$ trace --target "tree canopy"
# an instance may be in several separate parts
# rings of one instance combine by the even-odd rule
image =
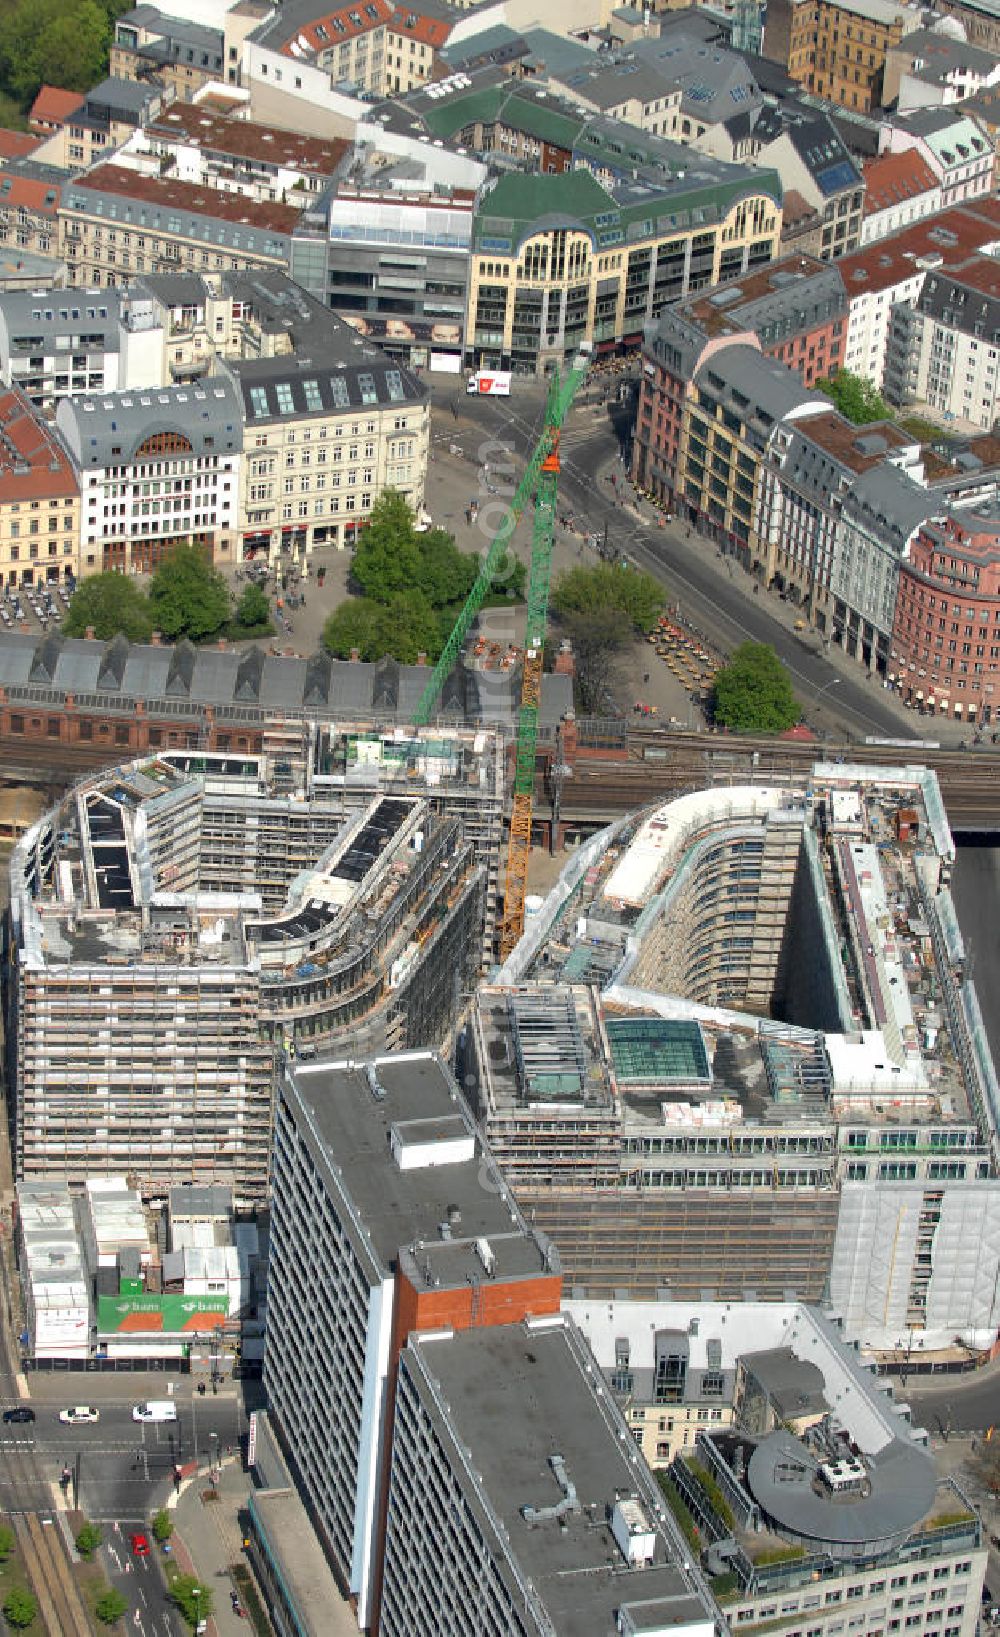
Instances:
[[[202,1583],[194,1575],[178,1574],[171,1579],[168,1594],[190,1627],[195,1630],[199,1620],[209,1617],[213,1611],[214,1599],[212,1588]]]
[[[817,388],[831,399],[840,413],[853,424],[862,425],[892,417],[888,408],[873,382],[848,370],[840,370],[835,376],[816,381]]]
[[[96,0],[18,0],[0,16],[0,87],[18,102],[27,107],[43,83],[73,90],[86,91],[105,76],[114,17],[121,6]]]
[[[117,1588],[109,1586],[97,1597],[94,1607],[97,1618],[104,1625],[113,1625],[120,1621],[128,1609],[127,1600]]]
[[[461,552],[448,532],[437,527],[418,532],[413,512],[399,492],[388,490],[376,501],[356,548],[350,573],[361,594],[342,603],[327,620],[323,634],[323,645],[337,657],[348,657],[355,647],[363,660],[377,660],[387,655],[403,663],[414,663],[421,652],[433,662],[438,658],[457,616],[479,572],[480,560],[475,554]],[[516,558],[506,557],[498,567],[493,583],[498,595],[519,594],[524,582],[524,567]]]
[[[121,632],[132,642],[149,642],[154,626],[153,614],[149,601],[131,577],[115,572],[104,572],[89,577],[80,582],[71,599],[63,627],[66,636],[81,637],[92,627],[97,638],[106,642]]]
[[[8,1625],[15,1629],[24,1629],[32,1625],[38,1613],[38,1603],[33,1593],[25,1587],[15,1585],[8,1592],[3,1604],[3,1613]]]
[[[380,603],[371,598],[352,598],[339,605],[331,614],[324,627],[322,641],[328,651],[338,658],[349,658],[355,648],[363,661],[376,661],[387,655],[405,664],[414,664],[421,652],[435,660],[443,644],[438,618],[423,594],[417,590],[397,592],[387,604]]]
[[[271,629],[270,614],[270,607],[267,595],[259,586],[247,584],[238,601],[235,613],[235,624],[246,631],[253,631],[265,626]]]
[[[230,591],[223,576],[213,568],[207,554],[197,545],[185,544],[174,548],[154,575],[150,588],[149,599],[156,625],[166,638],[175,640],[185,635],[195,641],[216,635],[229,620],[231,609]]]
[[[654,628],[664,606],[664,588],[653,576],[642,571],[606,564],[599,564],[592,567],[580,566],[567,571],[558,578],[552,588],[551,600],[554,611],[561,617],[598,611],[622,613],[637,633],[646,634]]]
[[[714,685],[714,716],[717,723],[735,732],[777,734],[789,729],[800,720],[801,710],[786,672],[773,648],[761,643],[746,642],[734,651],[730,663],[717,673]]]
[[[627,615],[621,609],[596,607],[561,615],[561,624],[572,645],[574,657],[576,689],[580,706],[584,713],[596,715],[608,714],[609,698],[618,680],[616,659],[633,638],[633,627]]]

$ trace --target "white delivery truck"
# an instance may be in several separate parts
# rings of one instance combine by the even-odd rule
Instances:
[[[510,396],[512,375],[510,371],[480,369],[469,376],[467,383],[467,395]]]
[[[150,1401],[134,1405],[132,1411],[132,1419],[137,1422],[177,1422],[177,1410],[174,1401]]]

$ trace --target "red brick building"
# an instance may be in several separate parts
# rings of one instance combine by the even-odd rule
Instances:
[[[1000,507],[994,502],[950,514],[944,523],[928,522],[916,536],[908,560],[901,563],[892,639],[891,661],[898,690],[906,701],[922,710],[970,722],[995,720],[1000,702]]]

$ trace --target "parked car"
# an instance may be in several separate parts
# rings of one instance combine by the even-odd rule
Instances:
[[[29,1407],[22,1405],[4,1410],[2,1418],[5,1424],[18,1423],[34,1423],[36,1418],[34,1410]]]
[[[79,1405],[62,1410],[59,1415],[59,1421],[64,1424],[73,1425],[95,1423],[99,1421],[99,1410],[90,1406]]]

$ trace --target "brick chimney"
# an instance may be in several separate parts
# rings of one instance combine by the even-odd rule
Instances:
[[[66,710],[73,710],[75,707],[75,696],[71,693],[67,693],[65,696],[65,700],[64,705]]]
[[[153,630],[150,639],[151,645],[156,646],[161,646],[163,641],[162,634],[159,630]]]
[[[94,626],[87,626],[85,629],[85,639],[92,641],[96,639],[96,632]]]
[[[227,650],[228,644],[226,638],[221,638],[216,642],[217,649],[223,652]]]
[[[352,647],[350,651],[350,663],[360,663],[360,650],[356,647]]]
[[[575,662],[572,648],[569,642],[565,639],[560,643],[560,648],[553,665],[553,673],[571,676],[575,675]]]
[[[417,654],[416,665],[426,667],[427,663],[427,653],[422,651]]]
[[[569,710],[564,715],[561,725],[561,742],[562,760],[568,766],[574,766],[578,749],[578,729],[574,710]]]

